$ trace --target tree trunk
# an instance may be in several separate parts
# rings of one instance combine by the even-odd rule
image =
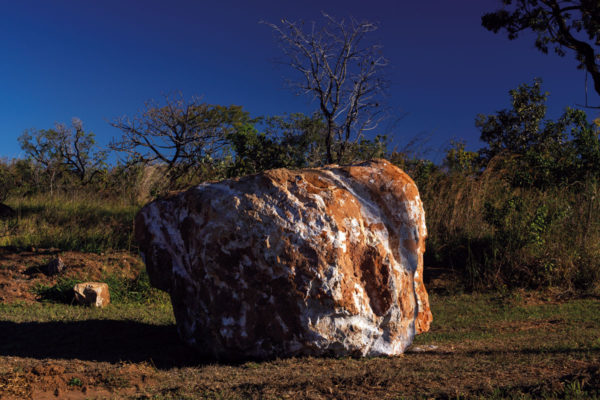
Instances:
[[[334,162],[333,157],[332,147],[333,145],[333,121],[329,118],[327,122],[327,126],[326,147],[326,152],[327,164],[331,164]]]

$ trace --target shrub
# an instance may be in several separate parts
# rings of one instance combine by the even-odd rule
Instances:
[[[487,170],[479,176],[437,173],[426,180],[417,178],[420,182],[419,190],[424,203],[429,234],[425,256],[426,266],[450,267],[463,277],[467,287],[474,288],[512,286],[529,287],[556,286],[587,289],[597,288],[600,281],[600,206],[598,202],[598,182],[592,178],[569,188],[557,187],[546,189],[512,187],[506,180],[501,170]]]

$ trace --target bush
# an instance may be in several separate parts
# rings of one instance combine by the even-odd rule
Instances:
[[[429,234],[425,256],[425,265],[451,268],[464,278],[466,286],[473,289],[510,286],[527,287],[561,286],[567,288],[593,289],[598,287],[600,280],[600,206],[598,202],[598,180],[589,179],[571,188],[557,187],[546,189],[512,187],[506,180],[502,171],[489,169],[479,176],[438,173],[432,176],[429,172],[427,181],[416,177],[420,182],[419,190],[424,203]]]

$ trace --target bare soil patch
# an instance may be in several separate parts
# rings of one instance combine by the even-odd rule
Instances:
[[[98,254],[69,251],[64,252],[56,249],[31,249],[27,251],[17,251],[11,248],[0,248],[0,302],[7,303],[21,301],[32,302],[37,300],[34,288],[40,285],[50,286],[55,285],[60,278],[82,278],[92,280],[99,280],[114,273],[126,278],[134,278],[144,267],[140,258],[125,251]],[[42,272],[44,266],[60,255],[65,264],[65,270],[58,275],[48,276]]]

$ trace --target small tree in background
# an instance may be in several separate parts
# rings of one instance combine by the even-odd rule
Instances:
[[[98,149],[95,139],[95,135],[91,132],[85,132],[83,128],[83,124],[81,120],[77,118],[72,118],[72,127],[70,128],[63,124],[56,124],[56,131],[61,139],[60,144],[60,158],[62,163],[65,168],[79,178],[79,181],[83,184],[89,184],[94,178],[98,174],[106,168],[105,162],[107,155],[106,151]]]
[[[59,148],[61,147],[58,133],[54,130],[39,130],[31,129],[24,132],[18,139],[20,146],[32,161],[42,167],[48,177],[50,192],[52,194],[54,190],[55,183],[57,176],[62,169],[62,165],[60,161]]]
[[[477,173],[481,170],[479,153],[466,150],[466,143],[463,141],[457,141],[451,140],[451,146],[447,151],[443,162],[443,166],[446,167],[449,173],[454,173],[470,175]]]
[[[261,121],[265,132],[259,132],[253,124],[247,124],[238,128],[227,137],[229,143],[233,152],[233,162],[228,171],[228,176],[237,176],[275,168],[302,168],[312,166],[322,165],[325,157],[323,138],[324,124],[320,114],[315,114],[310,117],[300,113],[296,113],[289,115],[268,117]]]
[[[138,116],[132,118],[122,117],[110,124],[123,132],[121,138],[111,142],[110,149],[125,153],[131,161],[148,165],[156,163],[164,165],[166,174],[172,183],[187,174],[196,172],[220,157],[227,148],[227,136],[240,126],[251,121],[248,114],[239,106],[221,106],[202,103],[196,98],[187,101],[180,96],[173,98],[165,96],[165,105],[160,105],[152,101],[148,102]]]
[[[367,21],[360,22],[350,17],[348,22],[336,19],[324,13],[325,24],[319,28],[314,22],[306,28],[304,22],[295,22],[283,19],[280,25],[267,23],[277,35],[288,63],[298,74],[298,79],[291,81],[290,85],[296,89],[298,94],[307,95],[318,102],[319,108],[327,127],[324,138],[327,163],[343,162],[351,139],[357,144],[363,137],[363,132],[376,129],[382,118],[382,98],[388,82],[383,78],[383,71],[389,62],[381,55],[381,45],[365,43],[365,37],[379,27],[375,24]]]
[[[233,152],[233,161],[228,170],[228,176],[238,176],[275,168],[288,168],[293,169],[311,167],[323,165],[326,158],[325,146],[323,133],[327,128],[320,114],[314,114],[310,117],[300,113],[290,115],[269,117],[264,120],[264,132],[259,132],[253,123],[240,126],[227,137],[229,143]],[[385,156],[387,152],[387,136],[378,135],[372,140],[363,138],[357,142],[348,143],[344,156],[339,162],[348,163],[358,160],[366,160]],[[336,143],[335,152],[339,147],[340,143]]]
[[[562,132],[557,132],[550,126],[542,127],[547,109],[545,104],[548,94],[541,92],[541,80],[535,80],[532,85],[523,84],[517,88],[509,91],[512,108],[500,110],[494,115],[478,115],[475,123],[481,132],[481,139],[488,146],[480,151],[487,162],[499,154],[523,154],[531,148],[537,148],[552,141],[563,141]]]
[[[289,159],[289,167],[294,168],[313,167],[323,165],[326,161],[325,139],[327,126],[320,113],[315,113],[310,116],[300,113],[294,113],[286,116],[279,116],[267,117],[265,121],[265,131],[267,135],[279,137],[281,142],[284,147]]]
[[[105,168],[106,152],[97,148],[95,140],[95,135],[91,132],[84,132],[83,123],[77,118],[73,118],[71,128],[58,122],[54,129],[44,130],[31,129],[24,132],[18,139],[21,147],[29,157],[33,161],[45,170],[49,180],[50,190],[52,194],[57,179],[65,173],[69,173],[77,177],[81,184],[89,184],[96,175]]]
[[[227,172],[230,177],[252,174],[269,169],[285,167],[289,167],[289,161],[284,146],[274,137],[270,137],[263,133],[258,131],[253,124],[245,124],[229,134],[227,138],[234,153],[234,159]]]
[[[481,130],[481,140],[488,144],[479,151],[484,162],[488,163],[493,159],[497,160],[496,166],[504,169],[512,184],[519,186],[532,186],[543,188],[574,182],[589,177],[600,177],[600,142],[597,124],[588,122],[584,111],[569,108],[555,121],[545,119],[547,94],[541,92],[541,81],[537,80],[531,85],[524,84],[510,91],[512,108],[500,110],[494,115],[479,115],[476,120],[476,126]]]

